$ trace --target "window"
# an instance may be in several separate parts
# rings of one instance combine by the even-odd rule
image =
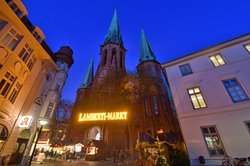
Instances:
[[[206,106],[207,108],[206,103],[203,96],[202,95],[201,91],[199,87],[194,87],[196,88],[192,88],[188,89],[188,93],[192,102],[194,109],[205,108]]]
[[[5,97],[9,91],[13,84],[16,78],[17,77],[15,77],[11,74],[8,72],[7,72],[2,80],[1,79],[0,86],[0,95],[4,96]]]
[[[49,102],[49,104],[46,111],[45,116],[45,117],[50,118],[50,117],[55,105],[53,102]]]
[[[22,11],[18,8],[16,4],[12,2],[13,3],[9,3],[10,8],[12,9],[19,18],[21,18],[23,15]]]
[[[221,66],[226,64],[224,60],[220,54],[216,54],[218,55],[211,56],[209,57],[215,67]]]
[[[107,62],[107,50],[105,48],[104,52],[103,61],[103,66],[105,66]]]
[[[30,69],[28,70],[32,70],[34,64],[36,60],[35,56],[33,55],[30,59],[27,64],[27,67]]]
[[[154,96],[153,97],[154,111],[155,115],[159,115],[158,103],[157,98],[158,97]]]
[[[13,90],[12,90],[11,94],[8,99],[10,99],[8,100],[12,103],[14,103],[15,100],[21,88],[21,84],[18,82],[17,82]]]
[[[250,134],[250,121],[246,121],[244,122]]]
[[[166,112],[167,112],[166,98],[166,96],[162,96],[162,101],[163,111]]]
[[[213,156],[218,156],[225,155],[225,151],[222,143],[216,128],[215,126],[211,126],[207,127],[201,127],[202,132],[208,149],[210,155]]]
[[[4,20],[0,19],[0,30],[2,30],[5,26],[5,24],[6,26],[8,22]]]
[[[116,65],[116,50],[114,49],[113,48],[112,53],[110,64],[115,65]]]
[[[245,47],[250,54],[250,44],[246,44],[248,45],[245,45]]]
[[[182,76],[188,75],[193,73],[191,68],[189,64],[185,64],[180,66],[179,67],[182,74]]]
[[[26,43],[24,48],[22,48],[21,53],[20,51],[19,56],[23,61],[24,62],[26,63],[30,56],[32,52],[33,51],[27,43]]]
[[[248,100],[248,97],[244,91],[239,83],[236,78],[235,78],[228,80],[224,80],[223,83],[229,94],[231,98],[234,103]]]
[[[144,104],[146,115],[150,115],[150,111],[149,108],[150,108],[148,99],[149,98],[145,97],[144,102]]]
[[[123,62],[122,64],[123,60],[122,62],[123,58],[123,52],[120,52],[120,66],[122,69],[123,66]]]
[[[55,91],[59,92],[58,91],[60,90],[61,86],[58,82],[55,87]]]
[[[12,50],[14,50],[16,47],[18,43],[21,39],[21,37],[12,27],[9,32],[6,34],[2,40],[2,42]]]

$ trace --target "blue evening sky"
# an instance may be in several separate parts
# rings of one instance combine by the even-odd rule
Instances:
[[[131,71],[135,69],[139,61],[140,31],[143,28],[151,46],[159,62],[163,63],[210,46],[250,32],[250,0],[153,0],[76,0],[72,1],[68,0],[22,0],[28,11],[28,17],[34,25],[39,26],[43,31],[46,37],[46,41],[55,53],[62,45],[68,45],[73,49],[75,62],[70,70],[69,75],[62,94],[63,99],[75,100],[76,92],[82,81],[92,57],[95,59],[95,69],[99,62],[100,43],[102,44],[112,18],[115,7],[117,10],[119,22],[124,44],[127,50],[126,59],[126,68]]]

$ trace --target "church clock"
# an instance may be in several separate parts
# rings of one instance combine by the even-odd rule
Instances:
[[[108,70],[104,69],[100,71],[99,78],[101,78],[101,79],[105,77],[107,75],[107,71]]]

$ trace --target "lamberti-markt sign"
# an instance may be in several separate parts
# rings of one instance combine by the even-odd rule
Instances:
[[[103,112],[101,113],[80,113],[79,117],[79,121],[99,121],[116,120],[126,120],[127,118],[127,112]]]

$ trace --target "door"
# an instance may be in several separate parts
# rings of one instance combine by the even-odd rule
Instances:
[[[13,152],[10,159],[9,164],[10,165],[16,165],[21,163],[23,156],[24,153],[29,140],[29,136],[30,136],[29,130],[23,130],[20,134],[18,139],[14,147]]]

